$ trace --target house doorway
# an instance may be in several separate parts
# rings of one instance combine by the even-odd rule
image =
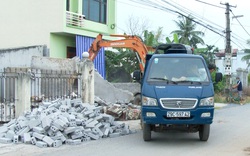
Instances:
[[[76,56],[76,47],[67,47],[67,58],[72,58]]]

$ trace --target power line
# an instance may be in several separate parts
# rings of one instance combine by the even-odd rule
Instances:
[[[185,17],[194,22],[215,33],[224,38],[225,38],[225,35],[223,34],[221,34],[221,32],[225,33],[224,30],[222,30],[218,28],[216,28],[205,22],[204,21],[204,20],[208,22],[218,26],[218,27],[222,28],[222,27],[202,17],[199,17],[199,15],[178,4],[178,5],[182,7],[182,8],[176,6],[172,4],[170,6],[174,7],[174,8],[179,10],[187,14],[191,14],[195,16],[193,17],[197,19],[193,19],[182,13],[173,9],[171,9],[165,6],[166,2],[168,4],[170,3],[163,0],[161,2],[157,1],[157,0],[153,2],[149,0],[129,0],[131,1],[138,4],[142,4],[143,6],[147,6],[147,7],[159,10],[173,14],[177,14]],[[234,42],[237,46],[242,47],[240,46]],[[138,6],[135,7],[139,7],[143,8],[144,7]],[[218,8],[222,8],[224,9],[226,8],[220,7]],[[211,5],[217,7],[219,6]],[[237,41],[239,40],[237,39],[236,39]],[[198,1],[201,2],[203,1]],[[199,0],[195,0],[197,1]],[[238,35],[234,35],[236,36]],[[237,37],[233,37],[235,38]],[[162,3],[163,2],[165,3]],[[184,8],[186,9],[183,9]],[[200,18],[202,19],[199,19]]]
[[[243,26],[238,19],[237,17],[236,19],[243,29],[250,37],[250,34],[248,32]],[[230,10],[233,15],[234,16],[235,16],[234,13]]]
[[[199,2],[209,5],[219,8],[225,9],[226,8],[222,7],[209,3],[198,0],[195,1]]]

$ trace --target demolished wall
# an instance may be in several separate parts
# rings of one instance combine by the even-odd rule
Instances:
[[[113,116],[106,114],[102,113],[104,107],[100,106],[97,106],[86,103],[82,103],[81,99],[56,99],[56,100],[49,102],[44,101],[38,108],[34,109],[30,112],[26,112],[24,115],[12,120],[0,127],[0,143],[19,143],[32,144],[42,148],[47,147],[58,147],[63,144],[74,145],[80,144],[81,142],[93,140],[97,140],[101,138],[112,137],[117,137],[123,135],[127,135],[136,131],[130,130],[128,125],[124,123],[115,120]]]
[[[94,81],[95,87],[95,96],[97,96],[101,98],[102,99],[107,102],[118,103],[128,103],[134,99],[133,93],[132,93],[127,90],[120,89],[115,87],[114,86],[113,84],[108,82],[108,81],[103,79],[101,75],[97,72],[95,72],[95,83]]]

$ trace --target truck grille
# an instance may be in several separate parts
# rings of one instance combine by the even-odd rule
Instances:
[[[197,99],[184,98],[180,99],[165,98],[161,98],[163,99],[160,99],[160,103],[163,108],[170,109],[190,109],[195,107],[197,103]]]

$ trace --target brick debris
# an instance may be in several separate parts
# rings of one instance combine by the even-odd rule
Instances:
[[[12,120],[0,127],[0,143],[22,143],[35,145],[42,148],[45,147],[58,147],[64,144],[73,145],[81,144],[81,142],[93,140],[97,140],[101,138],[114,137],[131,134],[136,132],[136,130],[131,130],[128,125],[118,120],[138,119],[140,115],[140,110],[130,105],[123,105],[111,104],[104,106],[101,104],[92,105],[88,103],[83,103],[79,97],[75,99],[57,99],[53,101],[43,101],[39,107],[32,109],[32,111],[24,113],[24,115]]]

